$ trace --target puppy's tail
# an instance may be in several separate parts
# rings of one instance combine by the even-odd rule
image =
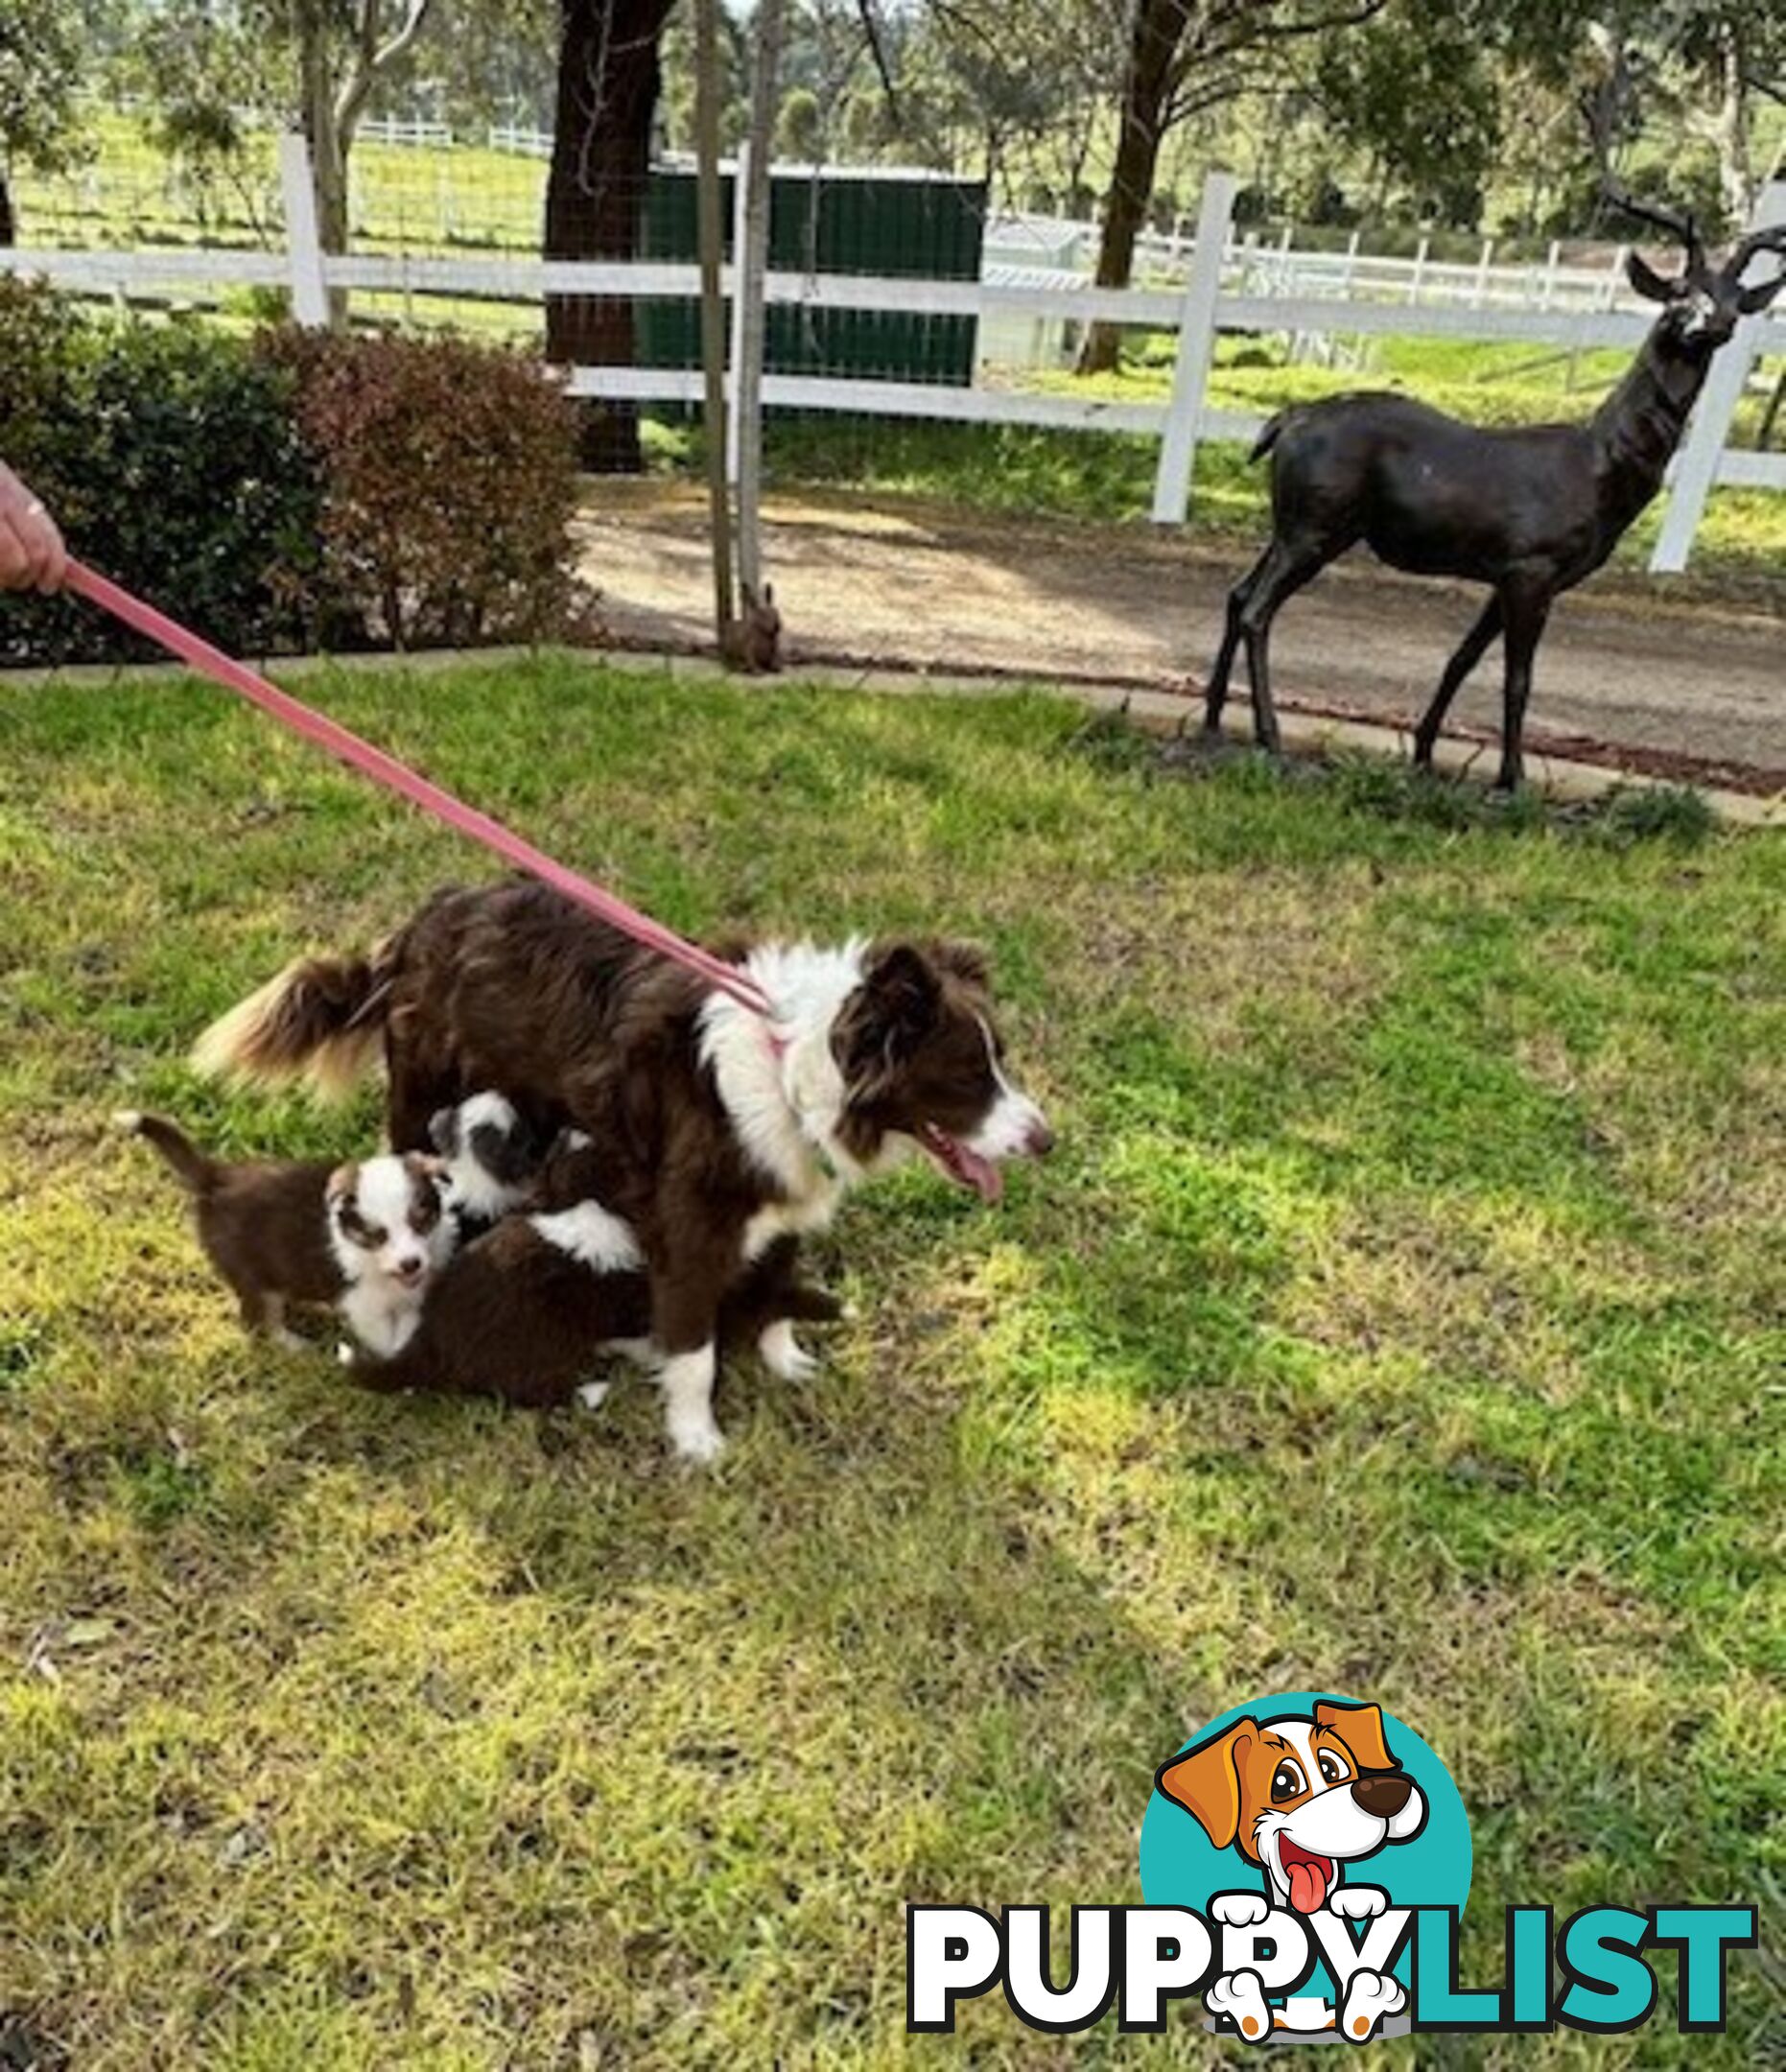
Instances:
[[[138,1136],[153,1145],[190,1192],[202,1196],[214,1187],[220,1167],[198,1148],[186,1135],[168,1119],[128,1109],[113,1116],[114,1126],[127,1133]]]
[[[374,1062],[383,1041],[388,987],[382,950],[367,958],[307,957],[296,961],[223,1015],[200,1035],[191,1054],[195,1069],[209,1076],[266,1084],[304,1080],[322,1100],[342,1100]]]

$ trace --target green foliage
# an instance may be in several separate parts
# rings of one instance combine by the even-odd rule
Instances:
[[[91,317],[48,290],[0,279],[0,450],[58,513],[75,553],[237,651],[533,638],[566,630],[576,602],[569,527],[576,495],[574,427],[568,404],[535,360],[449,337],[415,339],[282,333],[256,340],[200,326]],[[70,600],[10,599],[0,612],[0,657],[43,662],[147,654],[142,643]]]
[[[83,136],[77,116],[77,95],[88,55],[82,9],[76,0],[9,0],[0,12],[0,205],[4,200],[9,159],[48,171],[64,167],[79,155]]]
[[[133,590],[166,604],[228,648],[250,652],[304,644],[320,501],[319,484],[293,416],[289,381],[239,340],[210,329],[83,316],[51,293],[0,281],[0,350],[9,376],[0,390],[0,448],[56,511],[75,551]],[[148,653],[142,643],[71,600],[10,600],[0,617],[0,653],[10,660],[55,660]]]
[[[1480,36],[1465,12],[1442,0],[1397,0],[1375,20],[1326,37],[1317,65],[1315,89],[1320,105],[1343,140],[1368,158],[1385,184],[1392,182],[1408,193],[1417,216],[1469,228],[1480,219],[1482,192],[1494,164],[1501,134],[1499,95]]]

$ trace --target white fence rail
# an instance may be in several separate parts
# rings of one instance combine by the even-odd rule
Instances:
[[[808,375],[767,375],[763,386],[766,405],[862,414],[1148,435],[1161,442],[1151,515],[1163,525],[1184,522],[1199,442],[1254,438],[1264,418],[1210,405],[1207,382],[1219,331],[1429,335],[1548,343],[1564,352],[1595,347],[1636,348],[1652,321],[1643,305],[1618,303],[1606,275],[1594,271],[1591,296],[1541,293],[1516,307],[1496,294],[1469,302],[1385,295],[1342,275],[1319,275],[1304,263],[1349,255],[1287,255],[1298,264],[1278,277],[1260,271],[1257,248],[1232,240],[1233,176],[1216,173],[1207,182],[1184,284],[1101,290],[1081,279],[961,281],[780,271],[767,276],[767,300],[806,308],[1117,322],[1178,333],[1172,391],[1166,401],[1120,401],[976,383],[963,386]],[[136,297],[200,285],[286,286],[300,323],[326,322],[331,289],[532,302],[550,295],[694,298],[699,271],[693,263],[550,261],[503,255],[324,254],[319,248],[304,142],[287,135],[280,142],[288,251],[0,249],[0,269],[37,274],[81,292]],[[1676,460],[1669,506],[1651,565],[1657,572],[1683,570],[1713,485],[1786,491],[1786,456],[1729,447],[1731,425],[1758,358],[1786,354],[1786,296],[1774,315],[1749,318],[1721,354]],[[571,393],[641,403],[698,403],[699,370],[582,365],[569,371]],[[1786,182],[1774,182],[1760,199],[1756,223],[1786,221]]]

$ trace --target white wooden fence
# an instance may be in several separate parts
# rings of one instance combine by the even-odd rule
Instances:
[[[980,318],[995,314],[1138,325],[1178,333],[1172,391],[1166,401],[1112,400],[986,385],[953,386],[801,374],[764,376],[764,405],[871,415],[1140,434],[1160,441],[1151,516],[1162,525],[1185,521],[1197,447],[1204,440],[1252,440],[1265,420],[1210,404],[1207,380],[1218,331],[1433,335],[1547,343],[1563,350],[1637,347],[1653,318],[1645,305],[1599,293],[1588,307],[1437,302],[1260,282],[1231,237],[1234,177],[1217,173],[1207,181],[1183,285],[1109,290],[1084,283],[1038,285],[1018,280],[946,281],[858,275],[770,272],[767,300],[809,307]],[[279,144],[289,242],[287,251],[0,249],[0,268],[42,275],[76,290],[127,296],[196,284],[285,286],[299,323],[326,322],[331,289],[534,302],[552,294],[692,298],[699,292],[694,263],[568,262],[498,255],[325,254],[319,248],[305,144],[289,134]],[[1749,318],[1720,354],[1678,458],[1653,570],[1683,570],[1713,485],[1786,491],[1786,457],[1729,447],[1730,425],[1759,356],[1786,354],[1786,295],[1772,316]],[[700,370],[577,365],[566,377],[572,393],[590,398],[699,404]],[[1774,183],[1760,199],[1756,224],[1786,221],[1786,182]]]

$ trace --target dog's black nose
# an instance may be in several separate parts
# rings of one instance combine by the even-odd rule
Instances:
[[[1046,1157],[1053,1150],[1056,1141],[1054,1132],[1045,1119],[1038,1116],[1030,1125],[1024,1143],[1025,1154],[1032,1157]]]
[[[1391,1819],[1404,1807],[1412,1792],[1412,1780],[1398,1772],[1360,1776],[1351,1784],[1351,1794],[1356,1803],[1367,1813],[1384,1820]]]

